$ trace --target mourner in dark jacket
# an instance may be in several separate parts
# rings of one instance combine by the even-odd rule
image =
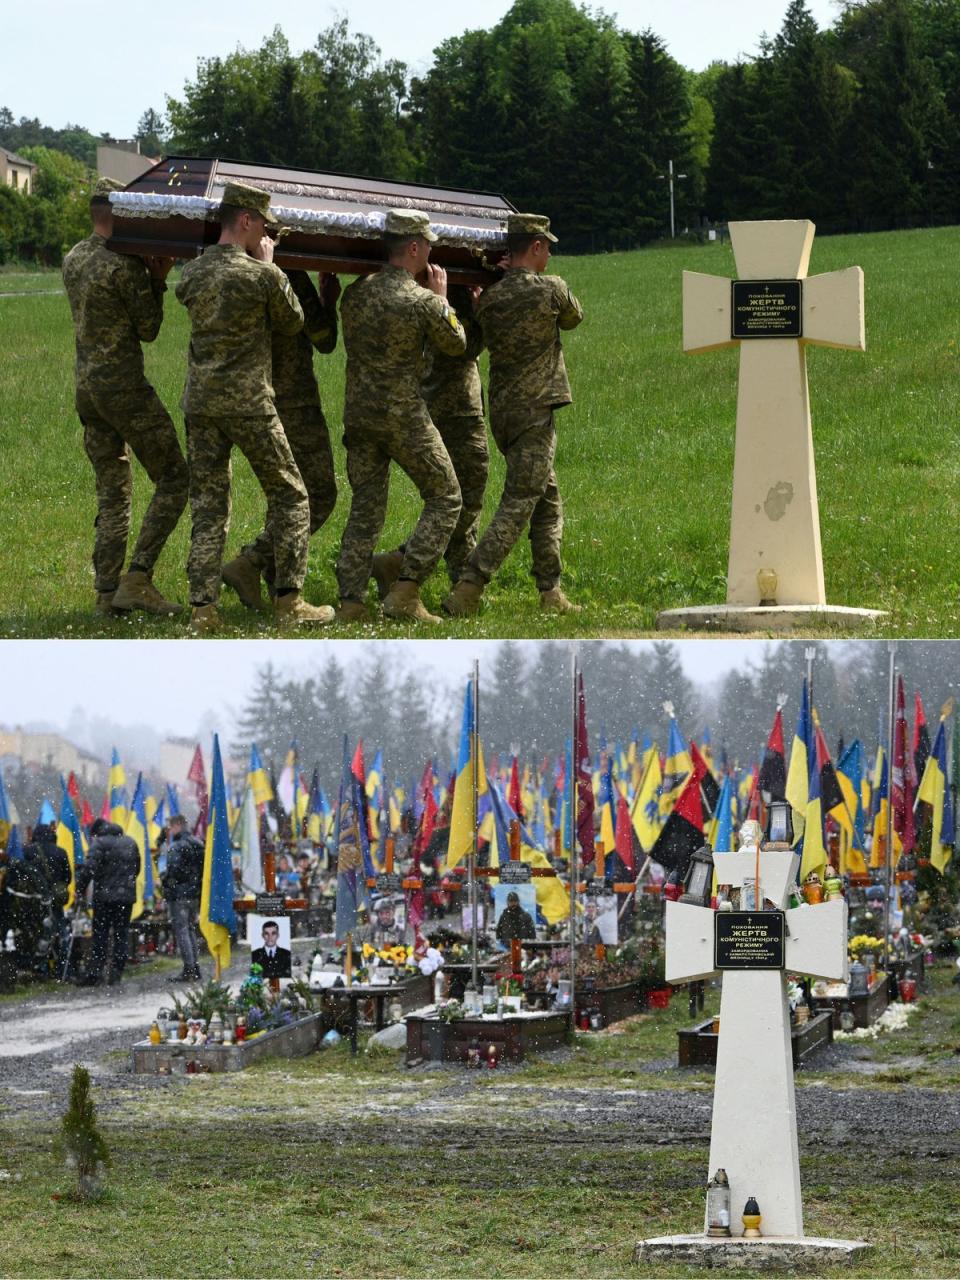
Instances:
[[[93,930],[90,961],[80,984],[93,986],[101,983],[107,959],[109,940],[112,934],[111,962],[108,983],[120,982],[126,962],[130,916],[136,896],[136,884],[140,860],[138,847],[132,838],[125,836],[118,825],[99,818],[92,825],[90,831],[92,839],[87,859],[77,872],[77,894],[84,892],[89,882],[93,880]]]
[[[37,824],[33,832],[33,842],[39,849],[51,893],[50,912],[54,933],[62,947],[69,940],[70,927],[64,916],[64,907],[68,899],[72,873],[69,859],[64,849],[57,844],[55,825],[51,824]]]
[[[201,979],[198,961],[198,940],[195,925],[201,894],[204,853],[204,845],[187,831],[185,819],[180,815],[174,815],[169,822],[170,841],[168,846],[166,870],[163,879],[163,893],[167,904],[177,949],[182,961],[182,972],[168,978],[172,982]]]

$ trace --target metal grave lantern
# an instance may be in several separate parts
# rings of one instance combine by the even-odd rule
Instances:
[[[679,897],[680,902],[698,906],[708,906],[710,902],[714,867],[712,848],[705,843],[691,855],[684,882],[684,893]]]
[[[792,811],[790,803],[784,799],[777,799],[770,802],[768,809],[765,837],[765,844],[792,846],[794,838],[794,834],[792,822]]]

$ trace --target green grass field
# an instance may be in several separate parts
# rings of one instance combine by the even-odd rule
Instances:
[[[467,636],[633,635],[650,632],[658,609],[722,601],[725,592],[738,360],[733,350],[686,358],[680,350],[680,283],[682,269],[735,274],[730,247],[714,244],[560,260],[557,265],[583,300],[587,319],[564,341],[576,404],[559,415],[558,477],[565,504],[565,587],[585,611],[572,619],[540,616],[524,539],[486,594],[478,620],[446,625],[440,634]],[[808,354],[828,601],[888,609],[889,623],[863,634],[942,637],[960,634],[960,526],[953,520],[960,361],[951,274],[943,267],[960,253],[960,228],[819,239],[814,245],[811,273],[860,264],[866,273],[867,354],[813,348]],[[6,495],[0,511],[0,624],[5,634],[24,636],[175,636],[189,634],[186,625],[138,618],[104,622],[92,615],[93,479],[72,405],[72,335],[66,297],[37,292],[57,285],[54,274],[0,274],[0,298],[1,459]],[[333,518],[312,540],[306,596],[313,601],[335,601],[334,562],[349,503],[340,438],[344,354],[316,359],[326,412],[334,428],[341,493]],[[147,356],[147,373],[179,423],[187,340],[186,313],[168,294],[165,325]],[[235,454],[233,521],[227,555],[259,529],[263,512],[261,493],[244,460]],[[159,563],[155,580],[167,594],[185,600],[189,520],[185,515]],[[418,498],[404,476],[395,473],[383,546],[393,546],[416,517]],[[273,620],[246,612],[227,591],[223,602],[230,635],[268,634]],[[411,628],[386,622],[378,627],[336,628],[342,635],[410,635]],[[484,520],[494,509],[503,479],[498,455],[493,464]],[[447,586],[439,571],[424,590],[428,605],[438,606]],[[135,520],[144,509],[147,485],[137,473]]]
[[[670,1231],[697,1231],[702,1220],[713,1072],[676,1068],[677,1030],[691,1022],[680,993],[666,1010],[632,1019],[601,1035],[578,1034],[574,1054],[508,1071],[406,1071],[391,1051],[350,1059],[347,1045],[299,1060],[269,1059],[242,1073],[165,1079],[122,1076],[125,1052],[93,1065],[98,1119],[114,1158],[103,1200],[81,1205],[71,1197],[72,1178],[56,1148],[57,1122],[42,1097],[11,1096],[1,1117],[5,1276],[292,1276],[693,1277],[702,1269],[675,1264],[630,1265],[636,1240]],[[841,1273],[851,1277],[944,1277],[958,1274],[960,1207],[954,1175],[956,1135],[935,1124],[895,1131],[885,1103],[907,1088],[920,1090],[932,1117],[955,1095],[960,1075],[957,1011],[950,966],[940,965],[907,1028],[880,1040],[844,1045],[842,1061],[825,1070],[814,1055],[796,1076],[801,1115],[800,1154],[807,1235],[870,1240],[875,1249]],[[677,1109],[681,1095],[701,1101],[702,1125]],[[842,1274],[826,1263],[801,1272],[812,1277]],[[658,1106],[638,1113],[634,1103],[653,1096]],[[718,992],[708,991],[706,1013],[718,1010]]]

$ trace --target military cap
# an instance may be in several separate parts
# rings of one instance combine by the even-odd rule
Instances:
[[[278,225],[278,221],[270,209],[271,194],[263,189],[241,183],[231,182],[225,185],[221,204],[236,207],[253,212],[263,217],[267,224],[273,226]]]
[[[391,210],[386,213],[384,229],[386,234],[394,236],[419,236],[431,242],[436,241],[438,237],[431,231],[429,218],[427,214],[407,209]]]
[[[552,242],[557,243],[557,237],[550,232],[550,220],[546,216],[529,213],[513,213],[508,215],[507,230],[508,235],[521,235],[542,236]]]
[[[109,177],[99,177],[91,190],[90,200],[102,203],[108,203],[110,193],[118,191],[124,190],[124,184]]]

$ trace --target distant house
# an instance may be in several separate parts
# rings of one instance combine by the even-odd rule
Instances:
[[[24,193],[28,194],[33,190],[34,178],[37,168],[35,164],[0,146],[0,182]]]

